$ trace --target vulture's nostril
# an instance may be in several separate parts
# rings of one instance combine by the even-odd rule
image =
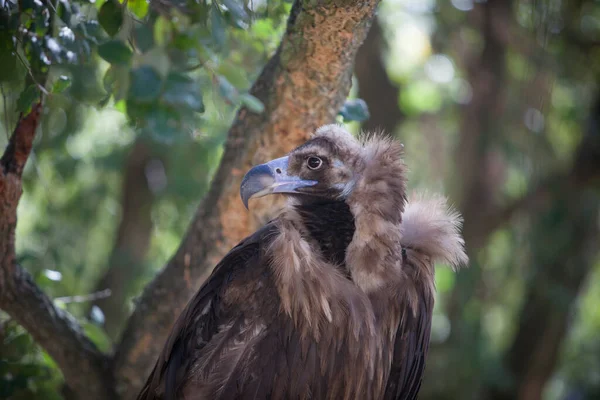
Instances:
[[[275,171],[277,174],[281,174],[282,172],[281,168],[276,168]]]

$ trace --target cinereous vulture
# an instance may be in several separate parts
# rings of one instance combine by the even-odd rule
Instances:
[[[416,399],[421,383],[428,348],[434,298],[434,262],[442,262],[457,267],[468,262],[460,232],[461,216],[449,208],[442,197],[407,196],[405,170],[401,144],[391,139],[372,136],[358,140],[337,124],[320,127],[311,139],[285,156],[255,167],[248,171],[241,184],[241,197],[246,207],[249,199],[276,193],[288,195],[288,203],[279,216],[234,247],[217,266],[176,322],[161,354],[138,399],[332,399]]]

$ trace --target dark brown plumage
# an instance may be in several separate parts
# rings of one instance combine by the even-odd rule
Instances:
[[[448,209],[442,197],[413,197],[407,202],[405,186],[405,167],[401,160],[402,145],[389,139],[372,138],[358,141],[338,125],[328,125],[319,129],[313,138],[287,156],[253,168],[243,180],[241,191],[243,201],[273,193],[287,193],[290,203],[277,218],[243,241],[226,255],[178,319],[156,365],[138,399],[416,399],[420,387],[429,341],[434,293],[434,261],[441,261],[457,266],[467,262],[459,232],[460,216]]]

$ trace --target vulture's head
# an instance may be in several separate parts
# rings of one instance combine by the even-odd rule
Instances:
[[[399,219],[405,204],[405,168],[401,158],[403,145],[391,139],[372,137],[359,141],[339,125],[327,125],[318,129],[312,138],[285,156],[254,167],[244,177],[241,186],[241,198],[247,208],[249,199],[276,193],[287,194],[302,203],[345,201],[349,206],[378,207],[378,212]]]

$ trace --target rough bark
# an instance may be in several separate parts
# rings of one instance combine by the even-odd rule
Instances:
[[[16,263],[14,242],[17,218],[16,211],[22,191],[21,175],[31,150],[36,130],[40,120],[42,106],[39,102],[26,117],[21,116],[0,163],[0,307],[27,330],[33,337],[50,355],[60,367],[70,388],[79,398],[98,399],[107,399],[112,397],[107,360],[84,334],[74,319],[66,312],[55,307],[52,301],[34,283],[31,276]]]
[[[121,218],[112,252],[109,259],[107,270],[97,285],[95,292],[99,292],[110,288],[110,296],[99,299],[93,303],[103,311],[105,318],[104,326],[107,333],[114,341],[118,338],[130,312],[126,300],[130,293],[129,288],[132,280],[140,274],[149,247],[152,231],[152,225],[151,212],[154,196],[150,188],[147,173],[148,163],[154,158],[148,146],[141,139],[136,141],[127,159],[122,186]]]
[[[164,269],[145,290],[129,322],[114,360],[117,389],[126,399],[136,394],[153,365],[174,320],[220,258],[241,239],[248,234],[273,213],[272,199],[265,199],[251,205],[252,212],[246,212],[239,198],[239,185],[244,172],[253,164],[280,156],[302,142],[319,126],[334,120],[348,93],[351,83],[352,65],[358,48],[364,39],[374,14],[378,0],[359,2],[345,1],[311,2],[298,0],[293,5],[286,32],[276,53],[266,66],[250,92],[265,104],[265,112],[257,115],[244,108],[239,111],[230,130],[223,157],[210,191],[200,207],[179,249]]]
[[[358,97],[362,99],[368,104],[370,118],[362,123],[362,129],[369,132],[377,132],[382,131],[387,134],[393,135],[397,126],[404,117],[398,105],[399,89],[389,78],[383,60],[385,40],[382,29],[376,17],[364,42],[358,51],[354,70],[358,83],[359,88]]]

